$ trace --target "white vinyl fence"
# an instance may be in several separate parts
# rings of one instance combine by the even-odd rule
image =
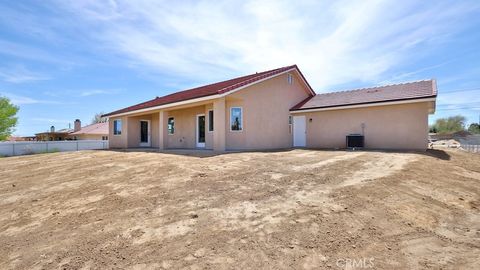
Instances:
[[[468,135],[468,136],[456,139],[460,142],[461,148],[462,149],[469,152],[474,153],[480,153],[480,135]]]
[[[87,150],[104,149],[108,149],[108,140],[78,140],[74,141],[32,141],[10,142],[0,142],[0,156],[13,156],[42,153],[59,152],[72,151]]]
[[[461,144],[461,148],[466,151],[468,152],[475,153],[480,153],[480,145],[465,144]]]

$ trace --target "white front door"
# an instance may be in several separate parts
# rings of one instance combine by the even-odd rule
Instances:
[[[293,116],[293,146],[296,147],[305,147],[306,145],[306,117],[304,116]]]
[[[205,114],[201,114],[196,116],[196,147],[200,148],[204,148],[205,146]]]
[[[151,145],[151,140],[150,121],[148,120],[140,120],[140,146],[143,147],[150,147]]]

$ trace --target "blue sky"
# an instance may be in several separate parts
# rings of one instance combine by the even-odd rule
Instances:
[[[292,64],[297,64],[317,93],[433,78],[437,79],[439,94],[436,114],[430,117],[431,122],[437,118],[458,114],[466,115],[468,122],[477,122],[480,114],[480,1],[248,1],[70,1],[48,1],[1,1],[0,6],[0,95],[6,96],[20,106],[19,119],[16,135],[29,135],[46,130],[52,125],[62,129],[79,117],[85,125],[98,112],[107,112],[186,88]]]

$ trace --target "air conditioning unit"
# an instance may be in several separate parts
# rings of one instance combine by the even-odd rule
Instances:
[[[351,134],[346,136],[346,147],[349,148],[363,148],[364,146],[364,136],[360,134]]]

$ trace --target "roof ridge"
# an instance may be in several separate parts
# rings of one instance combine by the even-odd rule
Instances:
[[[224,89],[233,88],[233,89],[237,88],[234,86],[239,85],[240,85],[246,82],[244,81],[254,80],[259,77],[264,76],[268,77],[269,75],[266,74],[271,74],[283,69],[288,70],[296,67],[296,64],[293,65],[287,66],[286,66],[279,68],[274,69],[253,74],[242,76],[233,79],[231,80],[238,79],[244,77],[254,76],[254,77],[247,79],[241,82],[239,82],[229,86],[227,86],[217,91],[217,93],[222,93]]]
[[[103,115],[105,117],[137,110],[146,109],[152,107],[164,105],[196,98],[201,98],[216,95],[220,96],[253,84],[282,74],[291,70],[295,70],[299,73],[302,80],[307,86],[309,91],[311,91],[312,95],[316,95],[314,91],[308,83],[296,64],[286,66],[265,71],[258,72],[237,77],[204,85],[199,86],[181,91],[177,91],[160,97],[158,95],[152,99]]]
[[[171,95],[189,91],[194,90],[200,88],[211,86],[217,84],[240,79],[245,77],[256,76],[251,78],[243,80],[244,81],[228,86],[227,86],[217,91],[219,93],[223,90],[227,88],[229,88],[235,85],[241,84],[246,80],[251,80],[257,77],[283,69],[296,67],[296,64],[292,65],[283,67],[270,70],[253,73],[241,76],[235,77],[230,79],[218,81],[211,83],[179,91],[175,92],[162,96],[157,96],[149,101],[165,97]]]
[[[390,84],[374,86],[370,87],[357,88],[349,90],[331,91],[332,92],[320,93],[317,95],[335,94],[339,93],[354,92],[363,91],[372,89],[389,87],[393,86],[397,86],[409,84],[422,82],[427,81],[434,81],[434,79],[425,79],[421,80],[411,81],[406,82]]]
[[[108,123],[108,121],[104,121],[106,122],[98,122],[89,124],[82,127],[80,128],[84,128],[95,125],[100,124]]]

